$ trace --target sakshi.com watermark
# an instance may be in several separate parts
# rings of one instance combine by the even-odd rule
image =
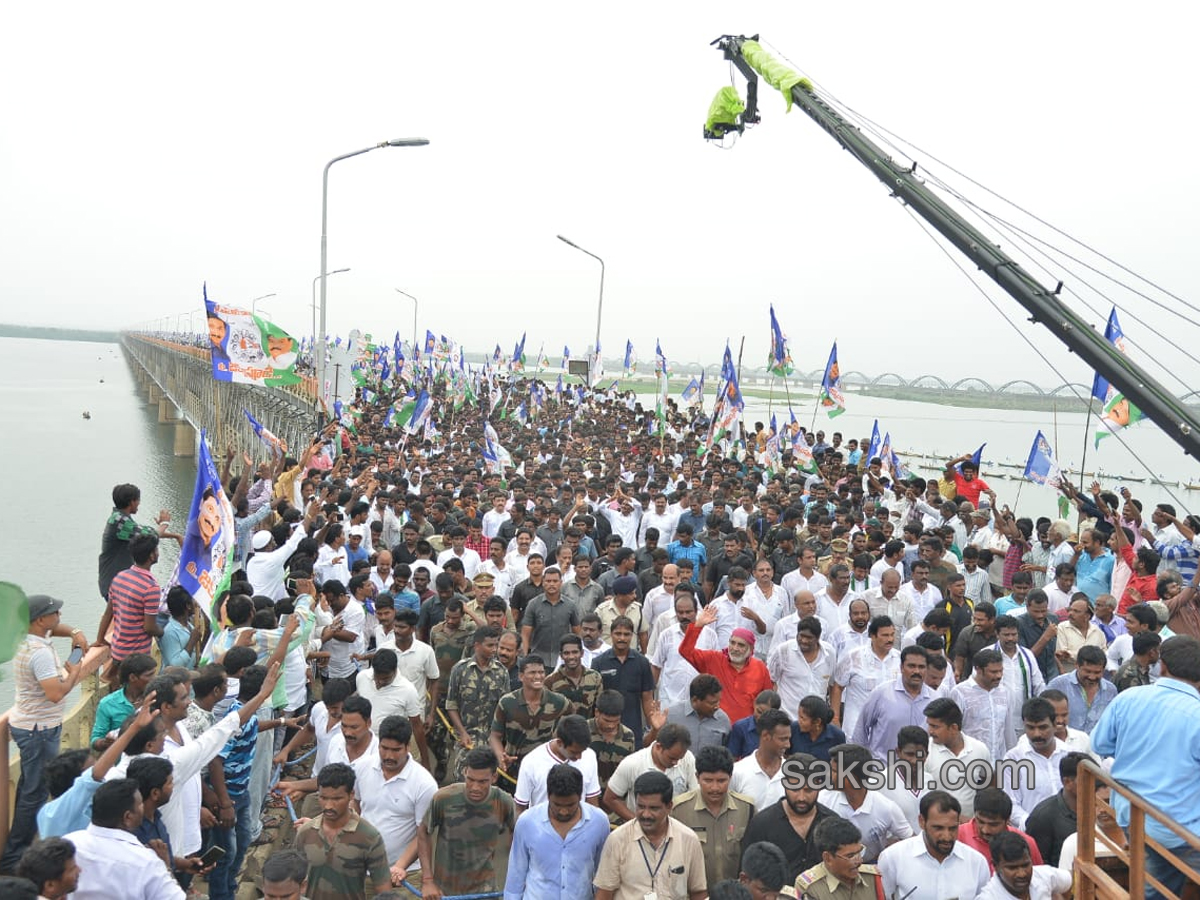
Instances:
[[[965,788],[975,790],[991,787],[1006,789],[1032,789],[1036,787],[1037,770],[1031,761],[1002,759],[994,762],[979,760],[964,761],[956,759],[945,760],[936,771],[925,764],[924,757],[915,761],[899,757],[895,751],[889,751],[886,760],[876,758],[857,760],[836,757],[831,761],[815,759],[807,762],[786,758],[782,765],[783,785],[788,790],[808,789],[840,791],[844,789],[889,790],[915,789],[954,791]]]

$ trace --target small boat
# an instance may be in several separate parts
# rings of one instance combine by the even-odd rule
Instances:
[[[1185,483],[1181,486],[1183,486],[1185,490],[1194,491],[1200,491],[1200,484],[1194,483]]]
[[[100,380],[99,378],[99,383],[103,384],[104,383],[104,379],[102,377]]]
[[[86,420],[90,420],[91,416],[89,411],[83,411],[82,416],[82,418]]]

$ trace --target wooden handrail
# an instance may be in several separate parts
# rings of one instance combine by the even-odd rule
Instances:
[[[1193,849],[1200,850],[1200,838],[1154,807],[1141,796],[1116,780],[1092,760],[1080,762],[1078,777],[1078,833],[1080,837],[1077,848],[1076,869],[1078,875],[1077,896],[1082,900],[1121,900],[1144,897],[1149,884],[1170,900],[1180,900],[1177,895],[1166,889],[1146,871],[1146,847],[1151,847],[1195,885],[1200,886],[1200,875],[1158,842],[1146,836],[1146,816],[1150,817],[1168,829]],[[1097,827],[1097,802],[1095,792],[1100,783],[1127,800],[1130,808],[1127,849],[1118,847]],[[1098,836],[1129,868],[1128,889],[1124,888],[1095,862],[1095,841]],[[1107,811],[1112,812],[1111,804],[1104,804]]]

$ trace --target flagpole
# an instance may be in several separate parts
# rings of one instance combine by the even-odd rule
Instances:
[[[1018,485],[1018,489],[1014,499],[1013,510],[1015,516],[1018,507],[1020,495],[1024,484],[1027,479],[1023,475]]]
[[[771,385],[769,394],[768,415],[768,421],[772,415],[773,405],[773,396],[776,380],[776,374],[772,373]]]
[[[1084,486],[1086,463],[1089,439],[1089,431],[1095,398],[1094,394],[1089,397],[1088,411],[1084,429],[1082,458],[1080,468],[1080,480],[1079,489],[1082,493]]]

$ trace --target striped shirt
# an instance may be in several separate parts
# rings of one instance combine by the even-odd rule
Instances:
[[[219,755],[224,761],[226,791],[231,798],[244,794],[248,789],[255,748],[258,735],[258,717],[251,717],[241,729],[228,742]],[[235,700],[227,712],[237,712],[244,704],[239,700]]]
[[[144,616],[157,616],[160,606],[161,590],[153,576],[148,570],[134,566],[121,572],[113,579],[108,596],[112,608],[113,634],[111,645],[112,658],[119,662],[134,653],[149,653],[153,637],[144,630]]]
[[[16,701],[10,715],[10,726],[30,731],[37,727],[52,728],[61,724],[67,701],[65,695],[62,701],[56,703],[49,700],[39,682],[61,675],[58,658],[49,639],[29,634],[18,649],[12,665],[16,682]]]

